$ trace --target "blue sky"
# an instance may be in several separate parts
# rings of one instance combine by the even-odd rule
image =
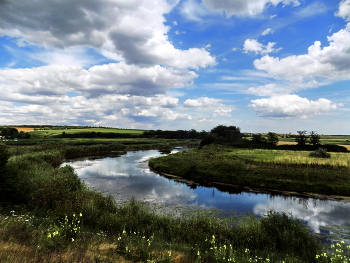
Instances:
[[[28,2],[20,0],[0,0],[0,125],[36,124],[89,125],[129,128],[174,130],[183,129],[209,130],[219,124],[239,126],[243,132],[260,132],[295,133],[299,130],[315,131],[321,134],[350,134],[350,21],[350,0],[119,0],[66,0],[54,1],[40,0]]]

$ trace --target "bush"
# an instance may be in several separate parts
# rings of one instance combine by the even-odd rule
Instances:
[[[320,148],[312,152],[310,152],[309,156],[319,158],[329,158],[331,157],[330,153],[327,152],[327,149]]]

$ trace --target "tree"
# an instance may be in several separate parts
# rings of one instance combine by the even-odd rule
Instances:
[[[202,139],[200,143],[199,148],[201,148],[206,145],[209,145],[215,142],[215,136],[211,134],[208,134],[208,136],[207,134],[203,140]]]
[[[312,131],[310,133],[310,138],[309,140],[311,144],[315,146],[320,144],[320,134],[319,136],[316,132]]]
[[[277,145],[278,141],[279,143],[279,138],[277,134],[273,132],[268,132],[266,140],[267,143],[273,145]]]
[[[305,131],[297,131],[298,134],[300,134],[296,136],[295,140],[297,143],[297,145],[302,146],[304,146],[306,144],[307,140],[308,139],[306,135],[307,133],[307,131],[303,130]]]
[[[239,127],[233,126],[217,125],[219,126],[217,126],[211,130],[211,133],[223,138],[227,140],[228,141],[237,141],[241,139],[242,137],[242,135]]]
[[[18,134],[18,130],[16,128],[8,127],[3,127],[5,128],[1,128],[1,129],[0,135],[2,136],[6,136],[4,137],[8,139],[12,139],[16,138],[17,134]]]
[[[225,137],[225,133],[227,129],[227,126],[221,125],[219,125],[215,127],[210,131],[213,134],[215,134],[219,137]]]
[[[251,140],[252,143],[255,144],[262,144],[266,142],[266,138],[261,134],[253,134]]]

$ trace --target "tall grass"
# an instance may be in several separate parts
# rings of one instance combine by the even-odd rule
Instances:
[[[281,190],[317,193],[350,196],[350,184],[349,180],[350,176],[349,157],[348,153],[332,153],[332,158],[328,159],[313,158],[308,156],[308,152],[298,152],[267,150],[247,150],[228,148],[221,146],[209,146],[202,149],[196,149],[163,157],[154,158],[150,160],[150,166],[160,172],[177,175],[204,183],[215,182],[255,187],[260,187]]]
[[[0,206],[0,262],[190,262],[226,262],[233,259],[238,262],[317,262],[316,256],[323,252],[320,244],[299,221],[287,215],[271,212],[260,220],[253,216],[244,219],[233,217],[224,218],[208,212],[198,212],[174,217],[170,214],[157,214],[150,211],[142,204],[133,200],[123,204],[117,204],[113,198],[87,188],[79,179],[71,167],[57,167],[57,160],[64,158],[62,151],[48,149],[42,152],[38,151],[12,156],[7,164],[8,170],[16,174],[22,195],[21,202],[14,205],[8,203]],[[225,172],[246,170],[246,163],[239,158],[232,158],[231,166],[225,167],[220,151],[209,149],[194,155],[190,152],[183,155],[194,159],[176,159],[180,167],[176,168],[187,172],[204,169],[192,160],[202,161],[206,166],[213,160],[217,160],[216,168]],[[182,168],[183,163],[191,161],[190,168]],[[178,155],[169,155],[172,159]]]

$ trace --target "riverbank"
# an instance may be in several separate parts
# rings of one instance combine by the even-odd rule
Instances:
[[[350,161],[350,155],[347,153],[332,153],[332,158],[329,160],[312,158],[308,156],[308,152],[300,152],[269,150],[236,149],[228,147],[218,146],[206,146],[202,149],[194,149],[186,152],[174,154],[168,156],[151,159],[149,163],[151,167],[157,171],[178,176],[195,182],[201,184],[207,185],[214,184],[222,186],[235,186],[248,187],[257,191],[261,191],[294,192],[300,195],[326,197],[337,199],[342,198],[345,200],[350,196],[350,185],[349,181],[350,175],[349,165]]]
[[[300,222],[285,214],[270,213],[260,220],[253,217],[244,219],[232,218],[223,219],[211,214],[197,213],[174,219],[170,216],[154,214],[133,200],[118,206],[111,197],[87,188],[79,179],[72,168],[66,167],[59,168],[56,161],[65,156],[58,149],[38,148],[14,149],[6,165],[8,175],[15,179],[17,188],[13,189],[21,198],[16,200],[16,204],[4,203],[0,210],[0,242],[5,245],[0,249],[0,262],[53,262],[54,255],[63,262],[65,257],[73,262],[81,262],[94,260],[98,262],[173,262],[225,262],[234,258],[240,262],[250,262],[258,258],[260,262],[316,262],[316,254],[322,252],[322,248],[315,238]]]

